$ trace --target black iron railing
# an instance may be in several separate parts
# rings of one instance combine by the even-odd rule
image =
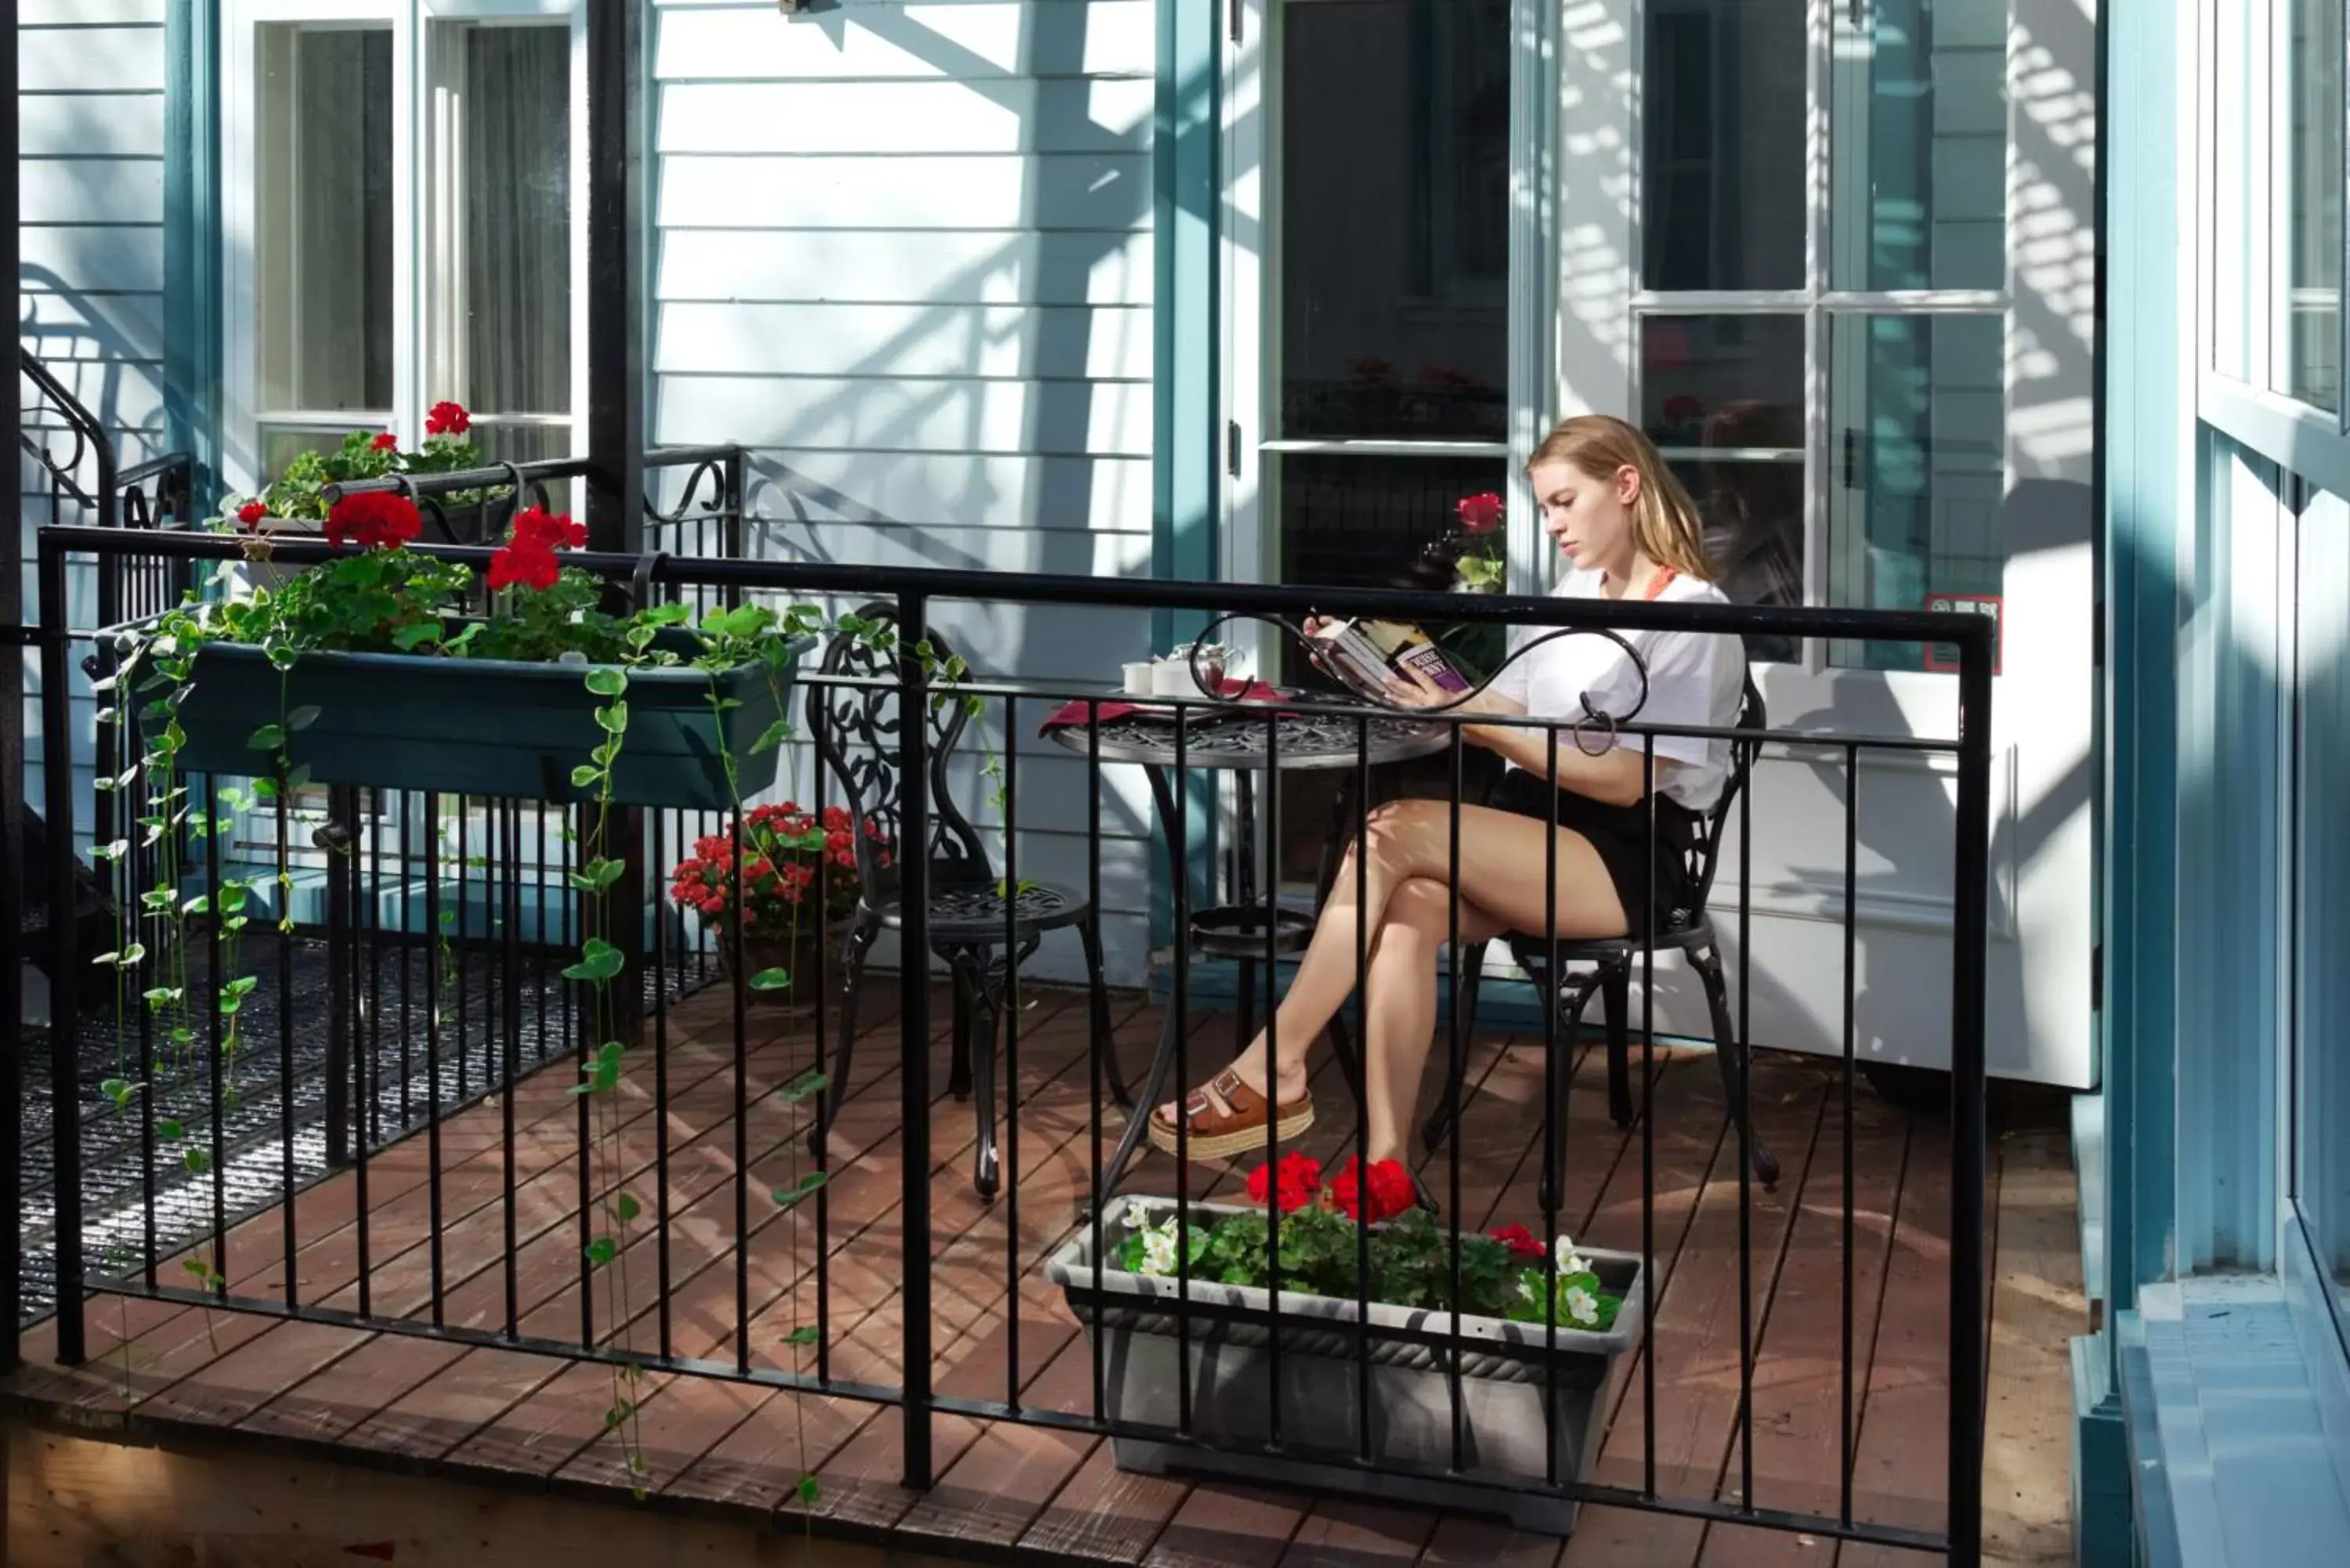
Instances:
[[[1309,1469],[1320,1484],[1378,1486],[1395,1497],[1482,1495],[1507,1511],[1528,1500],[1605,1504],[1942,1552],[1957,1564],[1979,1562],[1984,1344],[1985,1051],[1991,642],[1980,619],[1906,613],[1400,594],[816,566],[687,555],[575,559],[640,600],[813,600],[860,610],[837,647],[882,655],[806,662],[798,677],[830,767],[818,767],[808,805],[885,815],[894,858],[861,857],[861,907],[897,933],[901,951],[953,959],[956,1052],[950,1086],[1000,1085],[1001,1105],[987,1107],[977,1177],[1005,1208],[1001,1288],[1008,1304],[1000,1395],[942,1388],[934,1290],[933,967],[900,962],[895,1026],[896,1127],[853,1147],[839,1135],[838,1094],[824,1094],[754,1137],[754,1081],[829,1064],[847,1074],[832,1035],[841,998],[830,994],[847,950],[818,952],[809,1061],[750,1045],[746,966],[733,927],[722,1060],[671,1061],[679,998],[706,978],[709,943],[674,909],[655,910],[666,853],[686,841],[685,820],[647,812],[648,874],[630,885],[646,916],[629,1055],[649,1057],[653,1135],[644,1178],[659,1195],[636,1277],[655,1282],[650,1301],[600,1312],[595,1267],[585,1255],[566,1283],[577,1285],[577,1335],[529,1327],[531,1247],[563,1246],[560,1232],[523,1235],[515,1193],[517,1137],[574,1119],[527,1098],[527,1068],[568,1057],[593,1073],[580,992],[561,972],[585,927],[567,875],[579,867],[559,809],[527,800],[416,798],[345,782],[328,836],[333,911],[325,941],[278,929],[274,1015],[250,1033],[277,1079],[250,1089],[248,1111],[279,1143],[259,1191],[231,1202],[231,1168],[249,1178],[267,1140],[239,1129],[222,1062],[200,1054],[176,1080],[141,1033],[107,1120],[69,994],[51,1032],[47,1064],[57,1355],[85,1355],[90,1293],[156,1299],[712,1378],[893,1407],[901,1424],[904,1480],[926,1488],[933,1480],[932,1423],[941,1414],[1013,1420],[1116,1438],[1178,1464],[1214,1452],[1295,1463],[1317,1435],[1301,1428],[1284,1389],[1313,1365],[1338,1368],[1354,1409]],[[1956,645],[1958,734],[1950,738],[1640,723],[1620,726],[1617,742],[1643,750],[1644,779],[1653,784],[1657,742],[1669,735],[1840,762],[1850,782],[1863,756],[1941,753],[1956,759],[1949,1045],[1951,1064],[1947,1516],[1941,1530],[1856,1516],[1853,1271],[1842,1280],[1842,1434],[1838,1507],[1780,1507],[1756,1497],[1752,1463],[1757,1333],[1741,1315],[1737,1440],[1750,1457],[1741,1489],[1673,1485],[1659,1469],[1654,1356],[1638,1385],[1650,1435],[1637,1482],[1588,1480],[1567,1460],[1561,1389],[1596,1374],[1563,1355],[1561,1323],[1499,1329],[1442,1311],[1374,1323],[1367,1285],[1316,1314],[1273,1297],[1211,1292],[1179,1241],[1171,1278],[1112,1286],[1113,1225],[1141,1194],[1119,1181],[1114,1100],[1147,1116],[1154,1091],[1126,1096],[1103,1009],[1089,1008],[1082,1143],[1087,1196],[1043,1255],[1023,1237],[1022,1136],[1044,1135],[1023,1101],[1016,963],[958,958],[946,950],[1024,954],[1065,912],[1039,896],[1037,812],[1061,833],[1083,812],[1083,862],[1054,897],[1099,910],[1107,770],[1133,762],[1161,767],[1184,805],[1210,767],[1278,769],[1299,747],[1336,745],[1356,786],[1331,831],[1358,845],[1369,829],[1374,764],[1399,725],[1436,727],[1411,743],[1452,759],[1456,777],[1464,743],[1458,716],[1396,713],[1303,695],[1244,708],[1222,700],[1185,700],[1149,742],[1123,741],[1100,710],[1115,699],[1097,671],[1055,681],[980,678],[919,634],[943,607],[1267,617],[1372,613],[1605,634],[1669,631]],[[837,1365],[846,1309],[835,1310],[832,1181],[864,1159],[898,1161],[895,1380]],[[672,1118],[689,1100],[731,1126],[731,1230],[708,1268],[733,1272],[721,1338],[692,1339],[672,1309],[688,1270],[672,1231]],[[1147,1084],[1190,1085],[1194,950],[1251,959],[1269,992],[1302,928],[1298,920],[1197,906],[1189,877],[1191,811],[1166,812],[1176,930],[1168,1015]],[[303,1186],[326,1167],[304,1152],[318,1096],[345,1094],[362,1111],[351,1154],[358,1262],[348,1291],[296,1295]],[[125,568],[236,559],[232,537],[95,528],[45,528],[39,536],[40,649],[60,664],[96,634],[69,625],[65,592],[69,560]],[[370,1166],[402,1130],[428,1140],[430,1281],[387,1300],[371,1295]],[[1076,1409],[1028,1398],[1020,1351],[1023,1279],[1061,1252],[1058,1274],[1078,1324],[1092,1337],[1091,1401]],[[1640,1251],[1603,1262],[1609,1289],[1624,1289],[1630,1354],[1656,1323],[1656,1021],[1644,1020],[1634,1044],[1639,1085]],[[794,1244],[790,1279],[751,1280],[752,1174],[806,1146],[816,1177],[811,1259]],[[1496,1466],[1469,1412],[1469,1390],[1488,1382],[1542,1388],[1536,1460]],[[158,1118],[189,1106],[209,1141],[194,1223],[173,1232],[156,1156]],[[1726,1113],[1737,1131],[1741,1298],[1752,1306],[1753,1153],[1742,1022],[1725,1053]],[[1156,1334],[1170,1356],[1171,1419],[1120,1412],[1137,1392],[1120,1380],[1110,1335]],[[470,1096],[499,1095],[501,1183],[452,1164],[439,1129]],[[1031,792],[1024,778],[1045,748],[1030,737],[1045,714],[1074,702],[1083,736],[1056,743],[1084,763],[1086,802]],[[285,1289],[257,1295],[231,1278],[227,1239],[239,1216],[276,1207]],[[995,810],[982,832],[942,756],[967,720],[1003,739],[986,770]],[[790,1293],[812,1288],[814,1332],[806,1359],[754,1346],[754,1323]],[[1202,1358],[1246,1353],[1264,1429],[1236,1435]],[[1423,1376],[1443,1401],[1419,1417],[1435,1435],[1400,1459],[1391,1441],[1404,1416],[1385,1380],[1390,1369]],[[692,455],[720,477],[702,526],[740,542],[740,467],[722,452]],[[494,1260],[464,1280],[449,1277],[443,1242],[458,1226],[503,1228]],[[1544,1106],[1559,1106],[1573,1021],[1544,1008]],[[1853,1246],[1853,1033],[1849,1007],[1844,1034],[1844,1247]],[[1370,1023],[1359,984],[1342,1046],[1364,1153],[1359,1054]],[[68,746],[53,742],[44,782],[53,818],[69,821],[76,788]],[[137,1147],[129,1179],[99,1206],[89,1198],[99,1147]],[[576,1119],[578,1245],[588,1253],[590,1127],[584,1100]],[[1444,1139],[1431,1182],[1443,1213],[1461,1212],[1462,1148]],[[335,842],[354,822],[421,820],[428,852],[405,848],[398,832]],[[1592,734],[1563,720],[1521,721],[1556,754]],[[1440,1030],[1436,1061],[1458,1064],[1471,1020],[1458,1004]],[[1174,1192],[1146,1196],[1201,1223],[1192,1210],[1194,1166],[1172,1163]],[[477,825],[452,868],[437,850],[447,812]],[[74,722],[62,685],[44,688],[44,723],[53,737]],[[280,540],[282,565],[315,563],[331,554],[321,543]],[[52,962],[85,962],[69,925],[50,932]],[[1366,902],[1360,857],[1325,891]],[[1572,1161],[1556,1116],[1544,1122],[1544,1159]],[[438,943],[447,909],[496,911]],[[1555,1183],[1544,1181],[1540,1217],[1547,1239],[1562,1221]],[[296,831],[283,795],[265,825],[276,845]],[[1846,789],[1846,922],[1855,872],[1851,817],[1858,796]],[[1558,974],[1564,939],[1521,939]],[[319,1068],[313,1037],[340,1031],[348,1044]],[[26,1217],[15,1217],[5,1265],[26,1258]],[[1456,1119],[1464,1091],[1447,1070],[1440,1110]],[[1265,791],[1267,842],[1279,843],[1279,791]],[[1733,968],[1742,1010],[1751,946],[1738,942]],[[485,548],[436,547],[433,553],[482,566]],[[1037,649],[1035,657],[1084,664],[1093,650]],[[219,880],[217,833],[192,851]],[[297,999],[313,981],[325,996],[324,1021]],[[1653,978],[1655,941],[1626,958]],[[1450,862],[1457,867],[1459,809],[1447,813]],[[1752,878],[1738,878],[1736,919],[1742,932]],[[170,1272],[172,1259],[196,1258],[192,1285]],[[1555,909],[1556,852],[1544,873],[1546,909]],[[55,874],[70,870],[68,842],[54,846]],[[1358,1262],[1367,1265],[1372,1235],[1357,1228]],[[1278,1257],[1279,1206],[1264,1214]]]

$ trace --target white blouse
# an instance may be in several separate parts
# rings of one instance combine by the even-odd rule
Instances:
[[[1737,636],[1676,631],[1620,631],[1647,668],[1648,693],[1640,702],[1640,676],[1617,643],[1599,635],[1568,635],[1544,643],[1507,665],[1489,689],[1521,702],[1531,717],[1576,722],[1590,713],[1607,713],[1624,722],[1729,728],[1737,722],[1746,672],[1743,642]],[[1657,758],[1677,765],[1659,768],[1660,794],[1702,814],[1719,800],[1731,771],[1731,744],[1727,740],[1659,735],[1653,741]],[[1661,602],[1729,602],[1716,585],[1684,575],[1674,577],[1658,597]],[[1601,572],[1571,570],[1554,591],[1555,597],[1600,598]],[[1512,628],[1508,645],[1512,654],[1556,628]],[[1563,732],[1561,752],[1577,741]],[[1595,745],[1600,737],[1586,732],[1582,743]]]

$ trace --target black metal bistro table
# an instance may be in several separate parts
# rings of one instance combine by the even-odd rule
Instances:
[[[1146,769],[1169,854],[1177,927],[1196,955],[1235,960],[1239,969],[1239,1039],[1243,1046],[1254,1036],[1257,965],[1267,959],[1300,951],[1311,938],[1315,915],[1278,905],[1278,871],[1262,894],[1257,890],[1254,777],[1258,772],[1362,770],[1430,755],[1450,745],[1450,726],[1428,720],[1285,709],[1272,701],[1221,702],[1195,700],[1179,707],[1143,701],[1142,711],[1053,729],[1053,739],[1072,752],[1107,763],[1137,763]],[[1227,901],[1193,911],[1180,848],[1185,834],[1172,778],[1177,770],[1228,771],[1236,774],[1236,841],[1226,861]],[[1177,1055],[1176,1007],[1169,1007],[1143,1088],[1113,1158],[1104,1168],[1101,1199],[1113,1191],[1144,1132]],[[1350,1079],[1357,1070],[1338,1018],[1330,1024]],[[1321,880],[1329,881],[1342,834],[1335,830]],[[1353,774],[1337,823],[1353,815],[1352,802],[1361,774]],[[1102,699],[1105,708],[1139,701],[1123,694]]]

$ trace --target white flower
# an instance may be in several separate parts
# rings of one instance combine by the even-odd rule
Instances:
[[[1591,1272],[1589,1264],[1575,1250],[1570,1238],[1563,1234],[1557,1238],[1555,1251],[1556,1272],[1564,1276]]]
[[[1543,1293],[1531,1273],[1521,1276],[1518,1288],[1522,1298],[1531,1305],[1538,1307],[1543,1304]]]
[[[1580,1286],[1568,1287],[1565,1295],[1566,1313],[1571,1321],[1585,1327],[1596,1327],[1599,1320],[1598,1302],[1592,1293]]]
[[[1150,1275],[1166,1275],[1173,1273],[1176,1268],[1176,1244],[1172,1230],[1146,1230],[1141,1272]]]

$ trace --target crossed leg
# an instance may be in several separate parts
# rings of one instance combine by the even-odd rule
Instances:
[[[1405,800],[1373,812],[1363,842],[1348,849],[1294,980],[1268,1027],[1232,1062],[1230,1080],[1284,1108],[1303,1100],[1309,1049],[1356,987],[1358,947],[1367,947],[1366,1147],[1371,1159],[1402,1158],[1435,1020],[1437,954],[1451,932],[1457,886],[1459,932],[1464,948],[1510,931],[1541,932],[1546,920],[1546,862],[1556,857],[1555,930],[1568,939],[1622,934],[1628,923],[1604,865],[1584,836],[1534,818],[1464,804],[1461,812],[1458,875],[1455,880],[1449,802]],[[1170,1104],[1153,1111],[1153,1143],[1171,1148],[1178,1106]],[[1195,1091],[1187,1102],[1197,1130],[1218,1116],[1218,1096]]]

